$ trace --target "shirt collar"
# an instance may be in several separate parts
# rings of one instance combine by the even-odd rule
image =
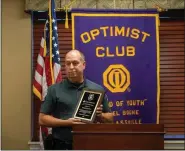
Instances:
[[[70,79],[66,79],[66,83],[68,88],[77,88],[77,86],[73,83],[68,80]],[[84,79],[84,80],[82,84],[78,87],[78,89],[81,88],[85,88],[87,86],[87,82],[85,78]]]

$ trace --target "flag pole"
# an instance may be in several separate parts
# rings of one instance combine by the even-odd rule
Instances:
[[[50,51],[49,49],[50,55],[50,62],[51,76],[52,84],[54,84],[54,77],[53,73],[52,60],[52,20],[51,15],[52,17],[51,10],[51,0],[49,0],[49,18],[50,30],[49,34],[50,32],[50,39],[49,37],[50,47]]]

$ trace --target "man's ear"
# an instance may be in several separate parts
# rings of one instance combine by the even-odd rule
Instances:
[[[84,60],[83,66],[84,64],[84,70],[86,67],[86,62]]]

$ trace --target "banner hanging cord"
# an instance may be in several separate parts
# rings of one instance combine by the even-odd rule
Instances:
[[[65,10],[66,14],[65,27],[66,28],[68,29],[69,28],[68,17],[68,8],[66,6]]]
[[[77,0],[70,0],[72,1],[68,4],[67,4],[64,6],[60,8],[57,8],[57,10],[65,10],[66,8],[69,9],[69,7]]]
[[[67,4],[64,6],[60,8],[57,8],[57,10],[64,10],[66,14],[65,23],[65,28],[69,28],[68,17],[68,11],[70,7],[76,0],[70,0],[72,1],[68,4]]]
[[[156,4],[153,6],[158,10],[156,11],[161,12],[168,11],[168,10],[163,8]],[[158,14],[158,26],[160,26],[160,19]]]
[[[60,8],[57,8],[57,10],[61,10],[59,11],[64,10],[66,14],[65,23],[65,28],[69,28],[69,25],[68,20],[69,22],[68,15],[68,11],[70,10],[70,6],[75,2],[76,2],[76,0],[72,0],[68,3],[70,4],[67,4],[64,6]],[[158,12],[167,11],[167,9],[165,9],[157,5],[154,5],[154,6],[157,10]],[[116,9],[116,1],[115,0],[113,1],[114,3],[114,9]],[[136,2],[133,0],[133,9],[135,9],[134,3]],[[160,20],[159,22],[159,27],[160,25]]]

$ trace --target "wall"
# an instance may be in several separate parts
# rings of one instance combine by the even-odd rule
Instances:
[[[24,0],[2,0],[2,149],[17,149],[15,150],[23,149],[29,149],[28,142],[31,136],[31,21],[30,16],[24,13],[25,4]]]

